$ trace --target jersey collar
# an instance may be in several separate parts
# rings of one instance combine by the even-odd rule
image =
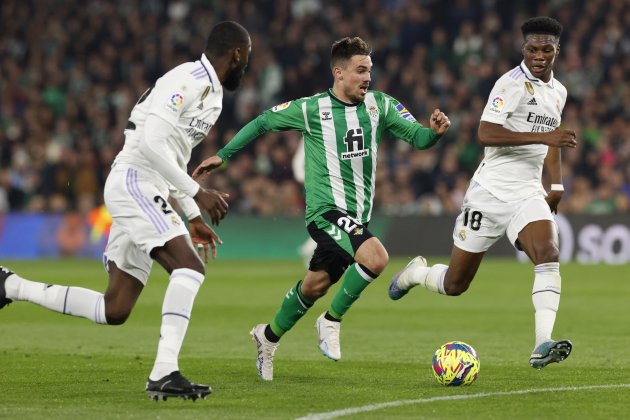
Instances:
[[[329,95],[338,102],[345,106],[351,106],[355,107],[360,105],[360,104],[364,102],[353,103],[349,103],[342,100],[335,95],[332,88],[329,88],[328,91]]]
[[[215,70],[206,56],[205,53],[202,53],[201,60],[202,65],[205,69],[211,83],[213,92],[217,90],[215,86],[221,86],[218,76]]]
[[[554,78],[554,74],[552,69],[551,73],[550,80],[546,83],[542,80],[532,75],[531,73],[525,64],[523,60],[519,65],[521,70],[525,75],[528,80],[539,83],[542,85],[545,85],[554,88],[554,83],[553,85]]]

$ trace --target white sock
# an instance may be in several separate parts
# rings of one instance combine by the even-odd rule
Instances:
[[[448,269],[448,266],[443,264],[435,264],[429,268],[428,272],[424,280],[424,282],[420,284],[428,290],[442,294],[446,295],[444,288],[444,281],[445,275]]]
[[[561,279],[558,262],[538,264],[534,268],[535,276],[532,294],[532,299],[535,310],[535,327],[536,347],[544,342],[551,340],[551,336],[557,312],[559,305],[561,289]]]
[[[407,290],[419,285],[431,291],[442,294],[446,294],[444,290],[444,277],[447,270],[448,266],[441,264],[436,264],[430,267],[420,266],[405,270],[398,279],[398,283],[400,287]]]
[[[195,297],[205,278],[202,274],[194,270],[183,268],[172,271],[162,307],[162,322],[160,332],[160,338],[155,363],[149,378],[154,381],[158,380],[174,371],[178,370],[178,357],[186,332],[189,322]]]
[[[95,291],[83,288],[54,285],[31,281],[24,279],[17,275],[13,275],[8,277],[5,283],[5,287],[7,298],[16,301],[26,301],[37,304],[48,309],[64,314],[86,318],[98,324],[106,324],[105,312],[104,295]]]

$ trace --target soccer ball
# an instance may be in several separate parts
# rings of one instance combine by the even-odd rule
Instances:
[[[449,386],[471,385],[476,379],[480,369],[480,362],[476,352],[472,346],[460,341],[452,341],[443,345],[434,353],[432,367],[433,373],[436,379],[441,385]]]

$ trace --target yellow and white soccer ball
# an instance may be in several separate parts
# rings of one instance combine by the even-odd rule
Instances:
[[[480,361],[474,348],[466,343],[459,341],[452,341],[443,345],[434,353],[432,367],[433,373],[436,379],[442,385],[449,386],[471,385],[476,379],[480,370]]]

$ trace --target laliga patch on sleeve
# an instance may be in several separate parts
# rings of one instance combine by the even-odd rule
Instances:
[[[278,112],[288,108],[292,101],[290,101],[274,106],[272,109],[273,112]]]
[[[505,104],[505,99],[501,96],[495,96],[490,103],[490,106],[489,110],[496,113],[500,113]]]
[[[416,120],[408,110],[400,103],[398,103],[395,107],[401,117],[408,120],[412,122],[416,122]]]
[[[178,92],[174,92],[170,97],[165,104],[166,108],[175,113],[179,112],[184,102],[184,97],[182,93]]]

